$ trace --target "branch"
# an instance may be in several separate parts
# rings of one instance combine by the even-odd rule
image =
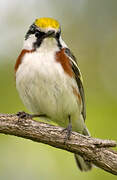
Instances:
[[[62,127],[58,127],[48,124],[40,122],[30,119],[21,119],[19,122],[17,115],[1,114],[0,114],[0,133],[18,136],[18,137],[22,137],[28,139],[50,145],[54,147],[66,150],[73,153],[77,153],[80,154],[84,158],[90,161],[95,165],[98,167],[115,175],[117,175],[117,152],[113,151],[110,147],[114,147],[117,145],[115,141],[107,140],[103,140],[84,136],[75,132],[72,132],[72,133],[69,140],[65,143],[64,144],[64,139],[66,135],[66,133],[65,132],[61,133],[63,129]]]

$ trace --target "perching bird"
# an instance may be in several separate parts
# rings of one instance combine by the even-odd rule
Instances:
[[[16,86],[20,96],[24,104],[32,113],[40,115],[45,115],[45,118],[48,118],[56,123],[61,126],[67,128],[68,132],[68,138],[69,138],[71,130],[75,131],[84,135],[89,135],[88,131],[85,124],[86,113],[84,92],[82,79],[81,75],[76,59],[61,37],[61,31],[60,24],[55,20],[51,18],[41,18],[36,20],[30,27],[25,37],[23,48],[16,62],[15,68],[16,76]],[[92,165],[91,163],[85,160],[79,155],[75,153],[75,158],[78,166],[81,171],[86,171],[91,169]]]

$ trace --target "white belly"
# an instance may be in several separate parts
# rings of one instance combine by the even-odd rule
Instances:
[[[60,63],[55,62],[53,53],[49,54],[47,53],[41,54],[43,53],[38,53],[38,54],[34,52],[35,53],[26,54],[21,65],[19,67],[17,72],[16,73],[16,86],[20,95],[21,98],[25,106],[32,112],[38,114],[45,114],[51,118],[51,119],[59,124],[64,126],[64,125],[68,124],[68,115],[70,115],[73,120],[74,121],[78,121],[78,120],[80,116],[80,108],[81,108],[76,98],[73,93],[73,87],[77,88],[77,84],[76,84],[75,80],[71,80],[71,78],[65,73],[64,72]]]

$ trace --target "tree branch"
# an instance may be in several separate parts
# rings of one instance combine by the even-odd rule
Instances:
[[[86,159],[90,161],[95,165],[98,167],[103,169],[115,175],[117,175],[117,152],[113,151],[110,147],[114,147],[117,145],[115,141],[107,140],[103,140],[90,137],[87,137],[79,134],[75,132],[72,132],[72,133],[69,140],[65,143],[64,142],[66,134],[65,132],[62,133],[63,128],[62,127],[58,127],[45,123],[40,122],[30,119],[18,119],[17,115],[1,114],[0,115],[0,133],[12,135],[29,139],[34,141],[39,142],[50,145],[57,148],[63,149],[69,151],[73,153],[77,153],[84,157]]]

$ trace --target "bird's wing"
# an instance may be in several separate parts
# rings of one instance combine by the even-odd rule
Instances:
[[[68,48],[65,48],[65,52],[68,57],[69,57],[73,72],[74,72],[76,81],[77,82],[77,86],[78,86],[82,101],[82,113],[81,111],[84,120],[85,122],[86,116],[86,111],[85,98],[83,84],[82,76],[79,67],[78,69],[78,65],[75,57]]]

